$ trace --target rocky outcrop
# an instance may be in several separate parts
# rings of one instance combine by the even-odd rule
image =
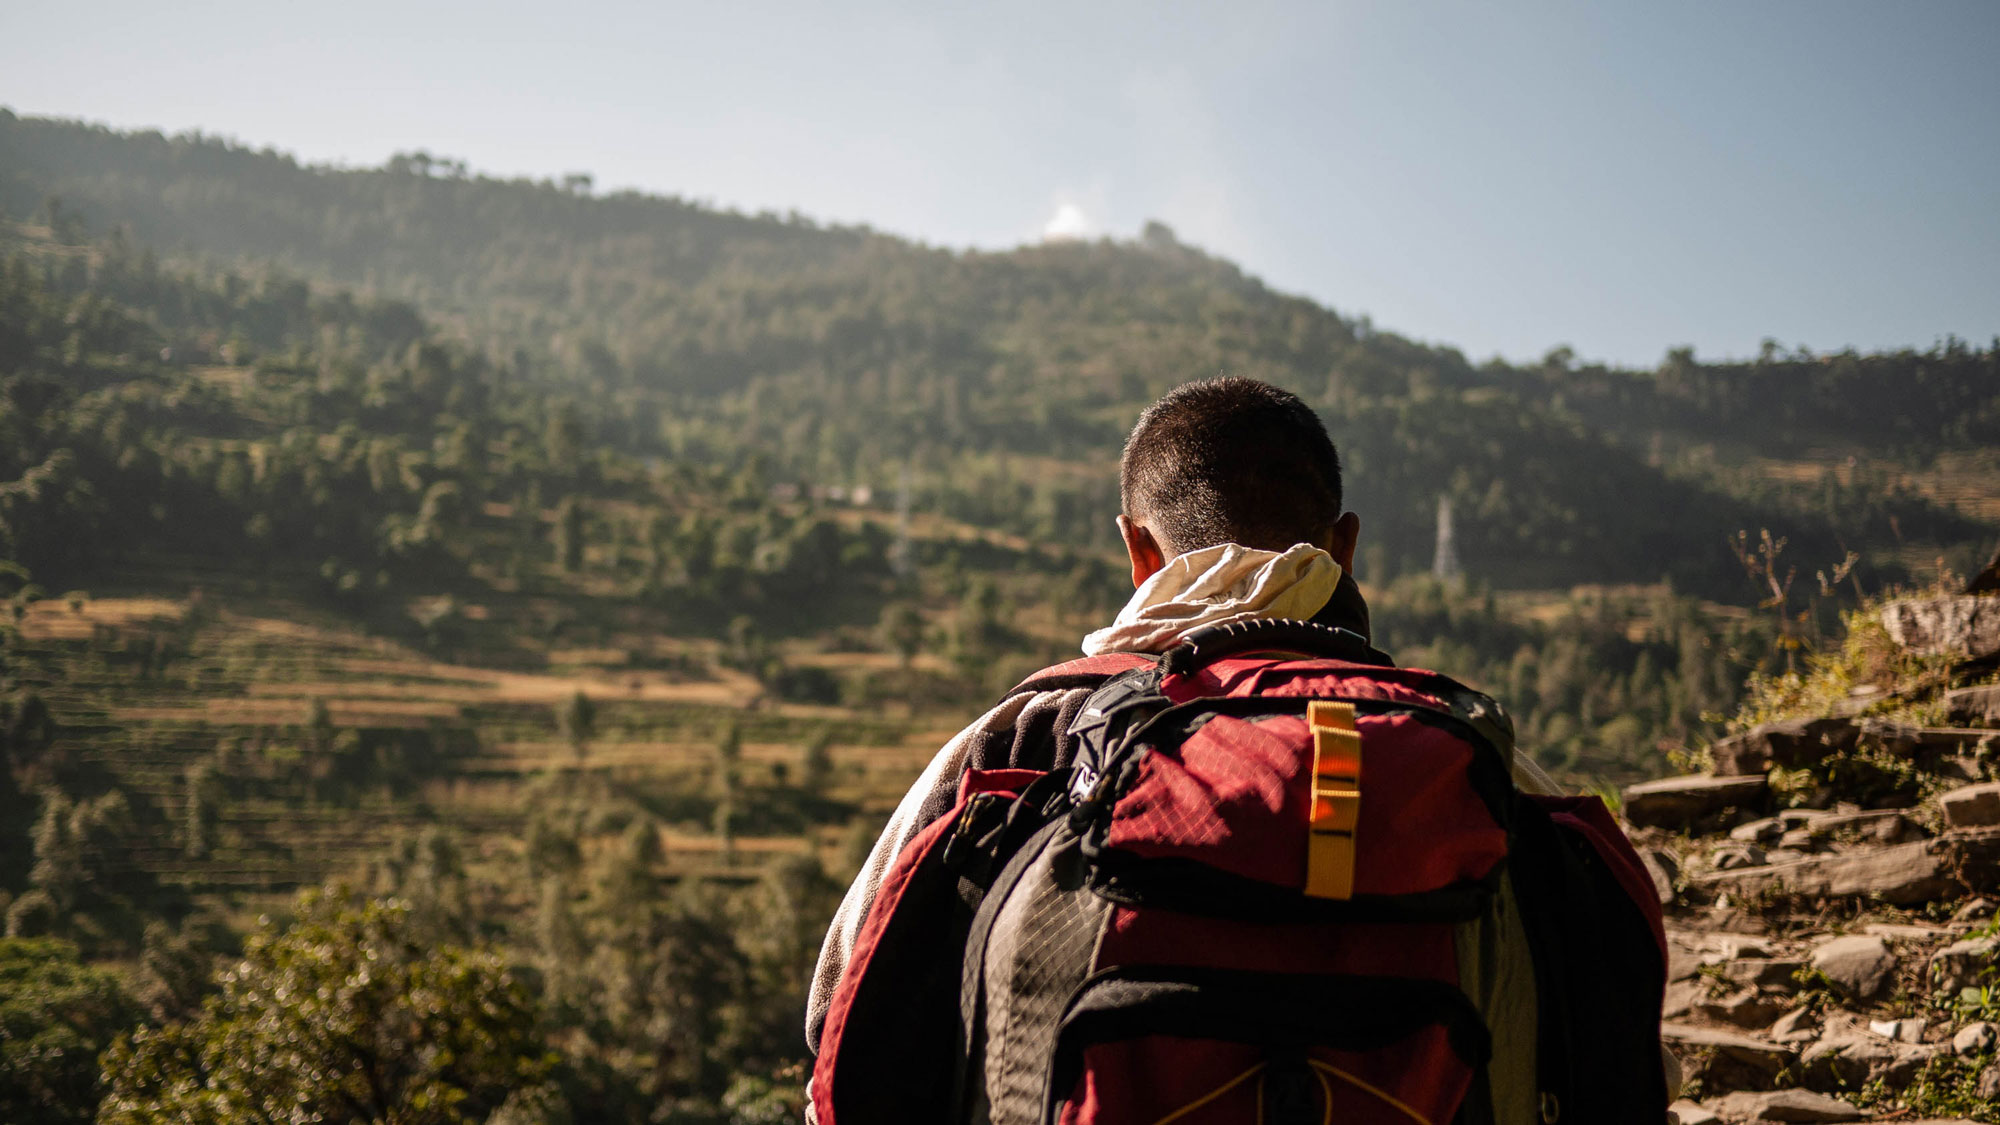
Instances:
[[[1635,825],[1671,828],[1686,827],[1712,814],[1736,808],[1754,808],[1762,805],[1768,797],[1768,782],[1760,775],[1752,777],[1690,777],[1668,778],[1631,786],[1624,791],[1624,816]]]
[[[1715,774],[1722,776],[1762,775],[1773,765],[1795,768],[1853,748],[1859,736],[1859,729],[1846,718],[1792,720],[1767,724],[1716,742],[1711,748]]]
[[[1873,1120],[1942,1123],[1915,1110],[1976,1110],[1977,1120],[2000,1122],[2000,1024],[1988,986],[2000,993],[2000,937],[1992,924],[2000,894],[2000,684],[1979,684],[2000,660],[2000,597],[1945,597],[1898,602],[1882,610],[1891,637],[1927,662],[1922,684],[1872,684],[1822,715],[1765,724],[1713,744],[1711,773],[1651,781],[1625,790],[1625,816],[1666,910],[1670,962],[1662,1037],[1680,1057],[1687,1085],[1673,1112],[1682,1124]]]
[[[1892,980],[1898,961],[1881,936],[1853,935],[1829,940],[1812,951],[1811,966],[1849,998],[1866,1000],[1879,995]]]
[[[1794,859],[1780,863],[1724,869],[1698,878],[1700,884],[1712,890],[1735,889],[1739,894],[1759,895],[1775,892],[1797,897],[1872,899],[1899,906],[1914,906],[1957,895],[1967,889],[1957,876],[1945,841],[1922,840],[1903,845]]]
[[[1975,828],[2000,826],[2000,781],[1957,788],[1940,795],[1938,801],[1945,823],[1954,828]]]
[[[1862,1120],[1868,1115],[1849,1102],[1807,1090],[1790,1089],[1763,1093],[1738,1092],[1718,1099],[1713,1108],[1725,1119],[1752,1122],[1844,1122]]]
[[[1899,600],[1884,607],[1880,618],[1894,643],[1917,656],[1952,656],[1968,663],[1989,661],[2000,654],[2000,597],[1961,595]]]
[[[1947,720],[1953,723],[1988,727],[2000,725],[2000,684],[1986,684],[1946,692],[1942,700]]]
[[[1964,592],[1968,594],[2000,593],[2000,549],[1996,549],[1994,554],[1980,571],[1969,580]]]
[[[1812,767],[1834,757],[1865,748],[1933,766],[1943,760],[1961,756],[1980,756],[1981,748],[1996,742],[1994,730],[1980,726],[1952,727],[1920,726],[1861,715],[1775,721],[1717,741],[1710,746],[1713,778],[1763,777],[1771,768],[1796,769]],[[1984,696],[1962,703],[1969,714],[1976,706],[1982,716],[1987,703]],[[2000,696],[1992,704],[2000,710]]]
[[[1753,1036],[1694,1025],[1669,1022],[1662,1025],[1662,1039],[1680,1054],[1687,1080],[1698,1081],[1705,1087],[1768,1089],[1783,1072],[1797,1061],[1799,1055],[1794,1049]]]
[[[1936,951],[1928,961],[1929,974],[1939,990],[1950,996],[1974,984],[1986,970],[2000,964],[2000,937],[1990,936],[1957,942]]]

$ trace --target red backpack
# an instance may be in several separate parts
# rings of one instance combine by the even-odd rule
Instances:
[[[1657,902],[1636,855],[1597,799],[1525,797],[1513,786],[1511,725],[1492,701],[1437,673],[1352,662],[1366,646],[1356,634],[1298,621],[1266,620],[1198,630],[1159,659],[1121,654],[1077,661],[1038,673],[1015,691],[1100,684],[1069,728],[1080,748],[1070,769],[968,772],[955,809],[916,836],[896,859],[867,916],[826,1020],[812,1086],[818,1125],[987,1121],[1002,1125],[1319,1125],[1324,1123],[1663,1122],[1668,1101],[1658,1033],[1666,959]]]

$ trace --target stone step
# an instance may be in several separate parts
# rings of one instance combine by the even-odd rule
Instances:
[[[1750,776],[1691,776],[1666,778],[1629,786],[1623,792],[1623,815],[1631,824],[1651,827],[1684,828],[1709,815],[1731,808],[1758,807],[1768,801],[1768,781],[1763,775]]]
[[[1947,719],[1954,724],[2000,726],[2000,683],[1948,690],[1943,699]]]
[[[1957,788],[1939,795],[1937,799],[1946,824],[1953,829],[1964,829],[2000,826],[2000,782],[1990,782]]]
[[[1774,766],[1792,769],[1807,767],[1834,756],[1865,748],[1877,748],[1904,758],[1928,761],[1974,752],[1986,740],[2000,741],[2000,731],[1973,727],[1923,727],[1875,718],[1812,718],[1772,722],[1720,740],[1709,746],[1715,776],[1759,776]]]

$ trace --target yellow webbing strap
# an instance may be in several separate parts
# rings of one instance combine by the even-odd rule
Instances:
[[[1356,859],[1355,834],[1360,805],[1361,741],[1352,704],[1312,701],[1308,703],[1307,720],[1312,735],[1314,748],[1305,893],[1315,897],[1344,900],[1352,897]]]

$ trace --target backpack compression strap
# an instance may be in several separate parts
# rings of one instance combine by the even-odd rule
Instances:
[[[1356,724],[1354,704],[1315,700],[1307,704],[1307,720],[1313,742],[1313,751],[1305,893],[1311,897],[1343,900],[1352,898],[1356,863],[1356,832],[1361,796],[1362,739]]]

